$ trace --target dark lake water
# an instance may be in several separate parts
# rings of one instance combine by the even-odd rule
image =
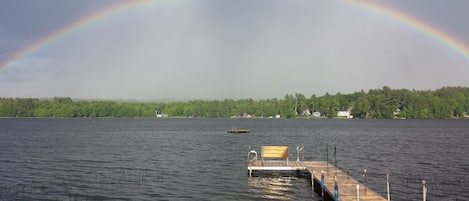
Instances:
[[[351,175],[361,181],[363,169],[368,171],[368,186],[384,196],[386,192],[385,173],[387,166],[391,172],[391,200],[422,200],[421,180],[426,179],[428,186],[428,200],[469,200],[469,121],[459,120],[332,120],[282,119],[0,119],[0,200],[319,200],[318,196],[312,191],[308,180],[301,178],[289,178],[271,177],[249,178],[246,169],[246,158],[249,145],[258,150],[261,145],[290,145],[290,158],[296,159],[295,146],[305,146],[305,160],[323,160],[327,143],[331,159],[333,146],[337,145],[337,161],[340,169],[350,171]],[[229,134],[224,131],[233,127],[252,129],[250,134]]]

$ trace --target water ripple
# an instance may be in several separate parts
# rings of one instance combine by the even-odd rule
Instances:
[[[468,152],[469,146],[469,124],[465,121],[427,120],[386,121],[378,120],[343,120],[227,119],[19,119],[0,119],[0,200],[309,200],[318,198],[311,190],[309,181],[299,178],[266,177],[249,178],[246,171],[246,153],[249,146],[257,150],[263,145],[281,144],[291,146],[290,158],[296,158],[294,147],[305,145],[305,159],[310,160],[323,160],[327,143],[329,147],[329,159],[332,160],[333,146],[337,144],[337,160],[339,168],[350,171],[351,176],[361,181],[364,168],[368,170],[370,187],[381,194],[385,194],[385,170],[389,167],[391,174],[391,187],[393,200],[418,200],[421,195],[421,180],[425,179],[428,184],[428,200],[469,200]],[[246,135],[226,134],[225,130],[232,127],[251,128],[252,132]]]

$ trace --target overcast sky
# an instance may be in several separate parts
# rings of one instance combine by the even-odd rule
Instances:
[[[421,32],[401,22],[346,1],[276,0],[239,0],[235,1],[191,0],[161,0],[142,6],[138,6],[101,18],[57,39],[20,59],[11,66],[0,70],[0,97],[43,97],[66,96],[75,98],[132,99],[233,99],[248,98],[261,99],[280,98],[287,94],[301,93],[307,96],[352,92],[380,88],[386,85],[392,88],[425,89],[434,89],[446,86],[469,86],[469,58]],[[12,55],[45,36],[86,16],[116,4],[119,0],[77,0],[71,1],[49,0],[0,0],[0,63],[6,62]],[[469,46],[469,0],[442,1],[438,0],[394,1],[373,1],[397,11],[411,16],[439,30]]]

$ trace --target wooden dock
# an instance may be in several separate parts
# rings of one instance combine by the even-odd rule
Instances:
[[[355,179],[349,176],[331,164],[324,161],[293,161],[273,160],[271,161],[255,160],[248,162],[248,171],[249,175],[257,172],[270,171],[289,171],[304,172],[311,175],[312,181],[311,181],[313,190],[321,195],[322,190],[320,185],[322,172],[324,171],[324,187],[325,200],[333,200],[334,196],[334,192],[335,182],[337,182],[339,198],[340,201],[357,201],[358,195],[359,193],[359,201],[384,201],[388,200]],[[357,194],[357,184],[360,187]]]

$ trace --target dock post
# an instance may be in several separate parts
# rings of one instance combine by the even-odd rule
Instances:
[[[390,189],[389,174],[389,168],[388,166],[386,173],[386,178],[387,194],[387,199],[388,201],[392,200],[390,198]]]
[[[367,171],[368,170],[364,169],[364,175],[363,173],[364,181],[364,194],[366,197],[367,192],[366,194],[367,184]]]
[[[426,181],[424,180],[422,180],[423,192],[423,201],[426,201],[427,189],[426,185]]]
[[[357,189],[356,194],[357,199],[355,200],[360,201],[360,197],[359,184],[356,185],[356,191]]]
[[[339,194],[337,182],[337,176],[335,176],[334,179],[335,179],[334,192],[334,201],[339,201]]]
[[[336,152],[336,144],[334,147],[334,155],[335,169],[335,176],[337,176],[337,167],[338,169],[337,165]]]
[[[350,173],[348,167],[347,169],[347,183],[349,183],[350,179]]]
[[[299,161],[299,146],[296,147],[297,153],[297,161]]]
[[[328,157],[328,144],[326,144],[326,169],[327,175],[329,175],[328,164],[329,164]]]
[[[300,161],[300,152],[304,150],[304,146],[300,146],[302,147],[298,146],[296,147],[297,153],[297,161]],[[304,160],[304,153],[303,155],[303,162]]]
[[[310,171],[311,175],[311,180],[312,190],[314,193],[314,176],[313,171]]]
[[[324,192],[325,188],[324,190],[325,185],[324,174],[324,170],[322,170],[321,177],[321,196],[323,201],[324,201]]]

